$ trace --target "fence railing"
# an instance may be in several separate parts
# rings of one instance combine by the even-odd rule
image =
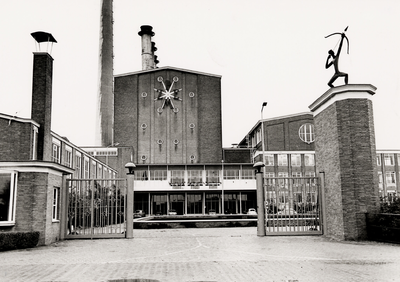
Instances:
[[[275,235],[294,234],[322,234],[322,220],[321,197],[321,190],[320,179],[316,177],[305,177],[281,178],[265,178],[264,182],[266,225],[266,235]]]
[[[126,192],[127,186],[126,179],[69,179],[66,181],[68,190],[67,197],[67,238],[87,237],[91,238],[100,237],[124,237],[125,230],[126,202]]]

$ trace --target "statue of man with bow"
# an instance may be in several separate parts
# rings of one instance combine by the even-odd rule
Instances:
[[[341,35],[340,43],[338,49],[337,54],[335,54],[333,50],[329,50],[328,54],[330,55],[327,58],[325,67],[327,69],[333,65],[335,70],[335,73],[327,84],[331,87],[334,87],[333,83],[336,79],[340,77],[344,77],[345,83],[346,84],[348,84],[348,74],[343,72],[341,72],[340,73],[338,63],[339,65],[339,57],[343,43],[343,40],[346,39],[347,43],[347,53],[349,53],[349,41],[345,34],[345,30],[346,32],[348,28],[347,26],[343,33],[334,33],[327,36],[325,38],[329,37],[336,34]]]

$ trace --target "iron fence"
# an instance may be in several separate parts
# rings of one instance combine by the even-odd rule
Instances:
[[[125,237],[126,196],[127,186],[126,179],[68,179],[67,182],[68,193],[67,198],[67,238],[91,238],[114,237]]]
[[[321,190],[320,179],[316,177],[295,177],[291,178],[264,178],[266,235],[299,235],[322,234],[322,225]]]

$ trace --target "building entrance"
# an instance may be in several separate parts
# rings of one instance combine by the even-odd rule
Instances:
[[[179,194],[169,194],[169,209],[171,210],[175,210],[178,215],[182,215],[185,214],[184,203],[185,205],[185,195],[181,193]]]

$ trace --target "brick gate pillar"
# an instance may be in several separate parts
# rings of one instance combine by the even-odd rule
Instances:
[[[375,138],[371,96],[375,94],[376,87],[367,84],[352,84],[331,88],[309,106],[314,115],[315,137],[315,150],[317,171],[325,173],[325,186],[323,203],[326,211],[325,220],[326,236],[341,240],[362,240],[367,238],[366,227],[366,213],[374,213],[378,211],[379,204]]]

